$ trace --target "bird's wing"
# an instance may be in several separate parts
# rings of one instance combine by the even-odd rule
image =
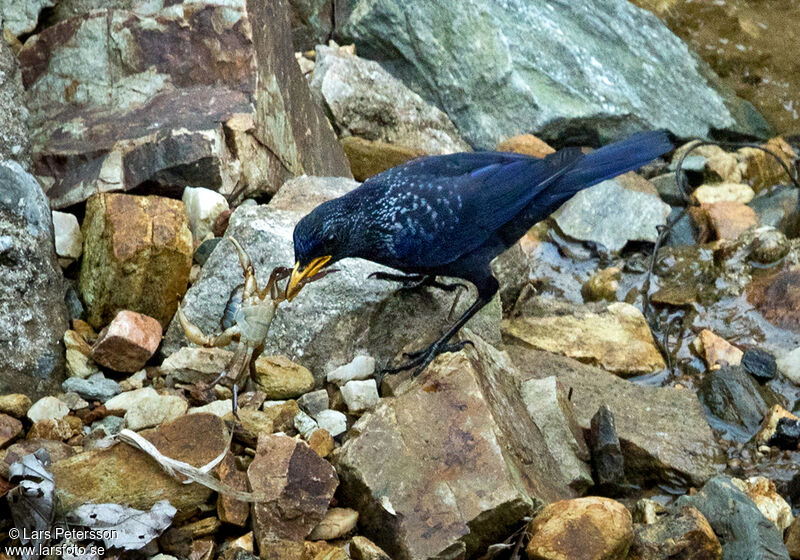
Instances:
[[[397,210],[393,215],[393,253],[398,262],[406,267],[432,267],[444,265],[479,247],[501,226],[511,220],[529,204],[534,197],[573,166],[583,156],[579,150],[566,149],[542,159],[516,154],[492,152],[465,153],[431,157],[406,164],[369,180],[385,185],[387,195],[394,199]]]

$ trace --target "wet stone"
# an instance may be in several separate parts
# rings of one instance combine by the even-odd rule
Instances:
[[[624,459],[612,412],[607,406],[603,405],[598,410],[591,420],[588,442],[591,449],[593,472],[596,483],[605,490],[615,491],[624,481]]]
[[[770,353],[765,350],[757,348],[752,348],[745,351],[741,363],[750,375],[752,375],[759,383],[763,384],[775,378],[777,374],[777,365],[775,357]]]
[[[788,418],[780,418],[777,423],[774,435],[767,441],[768,445],[777,447],[781,449],[793,450],[797,450],[800,443],[800,420]]]
[[[195,251],[193,255],[193,261],[201,266],[204,265],[210,255],[222,239],[219,237],[213,237],[202,242]]]
[[[634,539],[627,560],[722,560],[722,548],[718,539],[705,517],[695,507],[684,507],[670,510],[649,524],[640,524],[634,526]]]

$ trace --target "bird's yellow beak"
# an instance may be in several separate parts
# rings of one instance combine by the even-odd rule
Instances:
[[[301,267],[299,262],[295,263],[287,289],[286,294],[287,300],[290,301],[300,292],[306,281],[312,279],[332,258],[329,254],[328,256],[318,257],[314,259],[305,267]]]

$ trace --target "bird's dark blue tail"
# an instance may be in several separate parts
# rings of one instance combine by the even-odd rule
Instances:
[[[581,159],[545,192],[555,199],[565,201],[581,190],[629,171],[637,169],[675,148],[666,130],[639,132],[624,140],[602,147],[586,155]]]

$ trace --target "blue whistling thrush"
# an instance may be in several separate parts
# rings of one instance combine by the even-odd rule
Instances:
[[[288,299],[294,298],[300,290],[303,280],[342,258],[358,257],[396,269],[406,274],[376,273],[376,278],[451,289],[458,286],[438,283],[436,276],[456,277],[471,282],[477,289],[477,299],[445,333],[426,349],[405,355],[409,360],[398,368],[385,370],[390,373],[413,368],[418,375],[439,353],[458,350],[465,343],[451,344],[450,340],[471,317],[492,299],[500,287],[490,268],[490,262],[515,243],[535,224],[546,218],[579,191],[620,174],[636,169],[674,148],[667,131],[651,131],[639,133],[586,154],[577,148],[566,148],[541,158],[506,152],[478,152],[422,157],[375,175],[344,196],[320,204],[297,224],[294,231],[295,264],[287,291]]]

